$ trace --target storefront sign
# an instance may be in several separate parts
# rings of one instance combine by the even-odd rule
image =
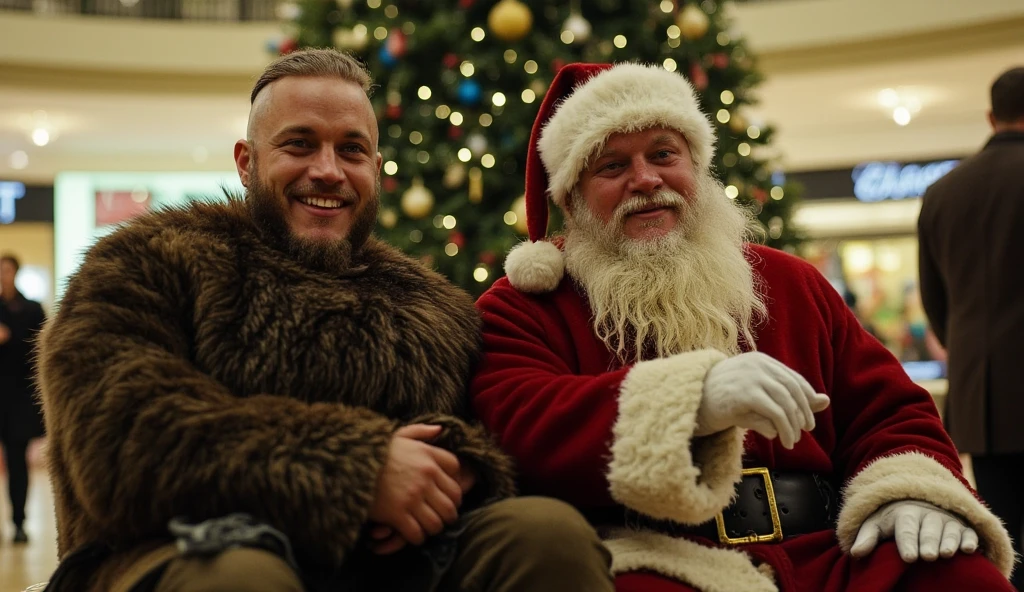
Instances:
[[[0,181],[0,223],[7,224],[14,222],[16,213],[15,205],[16,201],[24,197],[25,193],[25,187],[23,183],[7,181]]]
[[[888,199],[897,200],[922,196],[928,187],[959,164],[959,160],[945,160],[921,164],[902,164],[895,162],[870,162],[861,164],[854,168],[851,175],[854,185],[854,195],[859,201],[874,202]]]
[[[929,186],[956,166],[961,161],[956,157],[937,160],[912,162],[872,161],[862,163],[853,168],[789,172],[785,176],[785,181],[795,182],[803,188],[801,200],[836,199],[854,199],[864,202],[877,202],[885,200],[900,200],[920,197]],[[774,177],[773,182],[780,184]]]
[[[36,222],[53,223],[54,217],[54,195],[52,186],[40,186],[26,185],[20,182],[0,180],[0,224],[9,224],[23,222]]]

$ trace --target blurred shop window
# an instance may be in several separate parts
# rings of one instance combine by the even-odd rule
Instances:
[[[929,329],[920,298],[917,281],[917,242],[914,236],[896,236],[860,240],[825,239],[810,241],[803,246],[803,256],[824,274],[845,300],[864,327],[885,345],[903,364],[908,373],[917,381],[945,377],[945,353]]]
[[[95,192],[95,226],[99,227],[121,223],[148,212],[150,208],[151,194],[144,189],[125,190],[103,190]]]

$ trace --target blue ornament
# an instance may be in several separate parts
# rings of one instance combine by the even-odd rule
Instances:
[[[399,60],[389,52],[386,44],[381,44],[378,54],[379,59],[382,65],[388,68],[390,68],[396,65]]]
[[[278,55],[280,48],[280,42],[276,39],[268,39],[266,43],[266,50],[270,53],[274,55]]]
[[[480,85],[475,80],[467,79],[460,83],[457,92],[459,101],[464,105],[470,106],[474,106],[478,104],[482,97],[482,90]]]

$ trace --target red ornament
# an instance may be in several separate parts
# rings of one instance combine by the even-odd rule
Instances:
[[[287,39],[282,41],[279,47],[279,51],[281,55],[286,55],[292,53],[298,49],[298,44],[297,40],[293,39]]]
[[[767,202],[768,197],[768,193],[763,189],[759,187],[754,187],[752,190],[752,196],[759,204],[763,204]]]
[[[402,110],[401,105],[397,104],[393,104],[387,106],[385,110],[385,116],[389,119],[396,119],[400,118],[402,114]]]
[[[484,264],[489,266],[493,266],[497,261],[497,257],[495,253],[491,251],[485,251],[479,254],[479,261]]]
[[[459,7],[465,10],[467,10],[472,7],[475,2],[475,0],[459,0]]]
[[[702,67],[697,63],[694,63],[691,68],[690,77],[690,81],[698,91],[702,91],[708,87],[708,78],[706,73]]]
[[[721,69],[726,69],[729,65],[729,56],[724,53],[719,52],[712,55],[712,65],[716,68]]]
[[[565,61],[560,58],[556,58],[552,60],[551,65],[552,72],[556,74],[565,66]]]
[[[462,233],[457,231],[453,231],[448,238],[449,242],[455,244],[461,250],[465,245],[465,237]]]
[[[449,69],[452,69],[459,65],[459,59],[457,55],[453,53],[446,53],[444,56],[442,61],[444,66]]]
[[[462,136],[463,132],[461,128],[453,125],[449,127],[448,134],[449,138],[454,140],[458,139]]]
[[[398,187],[398,181],[393,177],[389,176],[384,179],[382,183],[384,191],[389,192],[394,192]]]
[[[386,48],[388,53],[395,58],[400,58],[405,55],[407,46],[407,39],[403,32],[399,29],[392,29],[389,34],[386,43]]]

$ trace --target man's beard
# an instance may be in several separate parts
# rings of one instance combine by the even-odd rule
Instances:
[[[768,314],[751,268],[744,256],[744,242],[754,230],[751,215],[725,198],[723,186],[706,174],[697,179],[694,195],[688,200],[674,191],[664,190],[655,195],[635,197],[620,204],[607,224],[598,219],[578,193],[572,196],[566,219],[565,253],[567,270],[584,288],[593,311],[593,327],[599,337],[623,363],[661,357],[710,347],[731,354],[739,353],[742,339],[750,349],[754,347],[753,325]],[[676,208],[677,224],[667,234],[653,239],[634,240],[623,235],[625,216],[655,204]]]
[[[253,220],[269,243],[311,269],[326,271],[345,269],[351,266],[353,257],[364,244],[372,232],[376,221],[379,204],[379,184],[362,209],[352,221],[346,237],[338,239],[321,238],[316,239],[297,236],[288,226],[288,202],[282,200],[268,187],[261,182],[254,165],[250,170],[250,183],[246,193],[246,202]],[[287,199],[305,195],[334,195],[345,198],[348,203],[358,204],[359,198],[352,190],[342,190],[314,183],[305,185],[287,186],[284,191]],[[329,220],[324,218],[323,223],[328,224]]]

